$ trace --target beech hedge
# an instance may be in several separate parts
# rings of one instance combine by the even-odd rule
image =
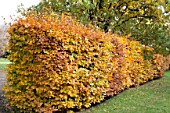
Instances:
[[[12,63],[7,66],[7,83],[4,87],[5,92],[5,96],[8,100],[11,107],[16,107],[22,111],[31,112],[47,112],[60,111],[74,109],[81,109],[90,107],[92,104],[99,103],[107,97],[115,95],[127,88],[142,84],[152,79],[162,77],[164,72],[168,67],[168,65],[164,66],[164,57],[160,55],[154,55],[153,59],[149,60],[144,58],[144,52],[152,53],[152,49],[143,45],[136,41],[130,41],[127,36],[120,36],[110,33],[106,33],[99,29],[94,28],[92,25],[84,25],[69,16],[64,14],[60,15],[44,15],[39,14],[35,15],[26,15],[24,19],[20,19],[9,27],[8,32],[10,36],[8,48],[9,54],[8,58]]]

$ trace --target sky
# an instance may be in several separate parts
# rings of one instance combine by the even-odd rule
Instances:
[[[24,6],[24,8],[27,8],[33,5],[37,5],[41,0],[0,0],[0,25],[4,24],[4,20],[3,19],[4,17],[6,21],[7,22],[11,22],[10,15],[14,17],[13,18],[17,17],[12,15],[17,15],[17,6],[20,5],[21,5],[21,2]],[[3,18],[2,17],[3,15]]]

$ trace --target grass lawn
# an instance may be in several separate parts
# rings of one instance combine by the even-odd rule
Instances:
[[[84,110],[78,113],[170,113],[170,71],[167,71],[164,77],[160,79],[154,80],[145,84],[135,88],[131,88],[125,91],[124,91],[118,95],[113,97],[98,105],[92,107],[88,109]],[[9,61],[5,59],[0,58],[0,71],[4,70],[7,63],[8,65]]]
[[[5,69],[6,65],[7,64],[11,63],[6,59],[2,58],[0,58],[0,71],[3,71]]]
[[[170,113],[170,71],[165,72],[165,76],[163,78],[152,81],[145,84],[136,88],[131,88],[112,98],[107,100],[101,104],[98,105],[90,108],[81,112],[82,113]]]

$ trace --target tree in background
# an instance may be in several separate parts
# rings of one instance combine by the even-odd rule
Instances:
[[[6,33],[7,27],[6,25],[0,25],[0,57],[4,57],[5,54],[6,56],[5,45],[7,44],[8,40],[7,38],[8,34]]]
[[[156,53],[160,53],[164,55],[170,54],[170,37],[169,28],[170,18],[169,19],[170,12],[169,14],[170,8],[170,1],[168,0],[42,0],[38,5],[33,8],[38,12],[43,11],[45,11],[41,9],[48,9],[60,14],[64,12],[70,14],[75,17],[79,20],[84,24],[86,24],[90,23],[97,27],[99,27],[105,31],[106,32],[110,31],[110,30],[114,33],[118,33],[122,35],[132,34],[131,35],[131,39],[140,41],[143,44],[154,48],[155,52]]]

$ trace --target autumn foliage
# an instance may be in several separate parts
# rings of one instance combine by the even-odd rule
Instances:
[[[44,12],[44,9],[51,10],[59,14],[66,12],[75,17],[84,24],[92,23],[94,26],[99,27],[105,31],[106,32],[107,32],[111,29],[113,33],[118,33],[124,35],[132,34],[131,35],[130,40],[137,40],[141,43],[150,47],[154,48],[153,52],[165,55],[166,57],[170,52],[170,40],[169,42],[170,36],[170,25],[167,23],[170,23],[170,18],[169,20],[170,13],[168,13],[170,10],[170,1],[168,0],[41,0],[41,1],[38,5],[34,6],[34,9],[38,12]]]
[[[10,54],[8,58],[12,63],[8,65],[7,72],[7,84],[4,88],[6,92],[5,95],[8,100],[10,106],[14,106],[23,111],[44,112],[61,111],[63,110],[89,108],[93,103],[100,103],[105,97],[112,96],[131,86],[135,86],[143,83],[158,77],[163,77],[164,68],[160,67],[164,65],[160,62],[164,58],[160,55],[155,56],[153,60],[145,59],[143,55],[145,50],[152,51],[151,48],[142,45],[138,42],[128,40],[128,37],[122,37],[109,33],[105,33],[98,29],[94,29],[92,25],[85,26],[69,16],[63,14],[60,16],[52,14],[53,15],[27,15],[24,19],[20,19],[10,27],[8,31],[10,35],[9,46],[9,50]]]

